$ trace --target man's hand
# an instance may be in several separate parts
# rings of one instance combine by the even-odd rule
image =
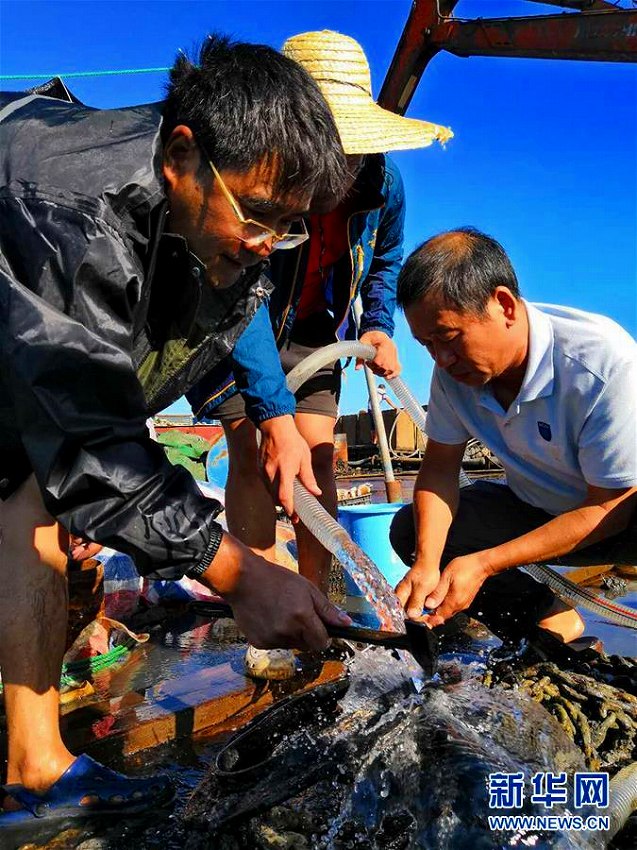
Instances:
[[[237,623],[251,644],[260,648],[280,648],[289,647],[311,650],[325,649],[329,640],[325,625],[351,625],[351,619],[336,607],[311,583],[294,572],[267,561],[253,552],[228,534],[224,534],[221,545],[213,561],[200,580],[209,587],[222,595],[232,607]]]
[[[102,550],[103,546],[76,535],[69,535],[69,556],[73,561],[78,562],[91,558]]]
[[[316,496],[321,496],[321,491],[317,484],[313,471],[311,453],[309,447],[298,431],[291,415],[285,415],[264,421],[258,426],[262,436],[259,451],[259,464],[273,492],[274,496],[295,523],[298,519],[294,509],[293,486],[294,480],[297,476],[309,492]]]
[[[366,364],[375,374],[388,379],[396,377],[400,374],[401,369],[396,346],[392,339],[386,334],[380,331],[368,331],[360,337],[359,342],[376,347],[376,355],[372,361],[365,361],[361,358],[357,358],[356,369],[360,369]]]
[[[406,611],[407,616],[411,619],[421,618],[424,607],[432,607],[426,603],[432,591],[437,587],[440,580],[440,571],[436,568],[427,568],[415,563],[395,588],[395,592]]]
[[[431,614],[425,616],[421,619],[432,627],[441,625],[457,613],[466,610],[472,603],[485,580],[490,574],[482,558],[482,553],[477,553],[456,558],[451,561],[443,571],[437,586],[429,595],[426,604],[428,608],[437,609]]]

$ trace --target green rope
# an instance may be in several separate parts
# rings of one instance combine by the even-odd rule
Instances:
[[[90,672],[96,672],[110,666],[122,657],[130,652],[129,648],[123,645],[119,645],[105,653],[71,662],[63,665],[63,675],[68,675],[73,677]]]
[[[49,79],[55,77],[60,77],[64,79],[72,78],[87,77],[124,75],[146,73],[161,73],[169,71],[170,67],[155,67],[151,68],[130,69],[114,70],[88,71],[61,73],[57,72],[53,73],[31,74],[0,74],[0,80],[10,80]]]
[[[67,663],[63,665],[60,683],[61,686],[70,686],[74,685],[91,674],[99,672],[116,664],[131,652],[131,647],[123,644],[115,647],[108,652]],[[2,683],[0,681],[0,694],[3,690]]]

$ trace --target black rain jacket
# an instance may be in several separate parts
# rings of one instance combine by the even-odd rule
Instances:
[[[113,110],[98,110],[73,102],[32,94],[0,93],[0,497],[5,499],[34,471],[48,511],[72,532],[132,555],[140,572],[172,579],[212,560],[223,533],[215,520],[220,504],[203,496],[187,470],[169,463],[162,448],[147,436],[146,417],[172,403],[228,353],[272,287],[257,267],[227,290],[214,290],[204,283],[203,268],[181,237],[164,232],[167,208],[161,175],[160,103]]]

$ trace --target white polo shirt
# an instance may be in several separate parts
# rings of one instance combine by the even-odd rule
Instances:
[[[505,412],[487,385],[481,388],[466,387],[435,366],[432,380],[426,428],[429,437],[443,444],[459,444],[476,437],[491,449],[504,465],[509,486],[519,498],[556,516],[578,506],[586,498],[587,484],[610,489],[637,486],[637,343],[623,328],[607,317],[561,306],[525,303],[529,320],[529,360],[520,393]]]

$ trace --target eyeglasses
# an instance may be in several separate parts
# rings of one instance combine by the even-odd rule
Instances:
[[[272,239],[272,250],[286,250],[294,248],[306,241],[309,237],[304,221],[300,220],[302,232],[293,234],[289,233],[280,234],[263,224],[253,219],[245,218],[236,200],[225,184],[220,174],[210,159],[204,155],[223,194],[230,204],[238,220],[244,228],[253,228],[254,232],[247,236],[237,238],[246,243],[250,243],[255,246],[259,246]]]

